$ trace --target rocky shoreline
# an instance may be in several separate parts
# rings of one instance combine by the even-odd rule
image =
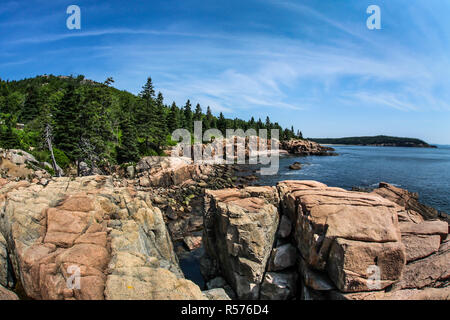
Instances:
[[[312,181],[284,181],[273,187],[249,186],[244,169],[230,165],[197,165],[180,158],[146,157],[135,166],[109,176],[64,177],[58,178],[33,174],[26,179],[7,177],[0,180],[0,299],[16,299],[21,298],[61,300],[86,299],[278,299],[326,300],[331,299],[367,300],[372,299],[450,299],[450,258],[448,221],[444,221],[437,211],[420,203],[416,194],[384,183],[371,192],[348,191]],[[191,252],[197,254],[194,261],[204,277],[204,288],[186,279],[179,261]],[[79,271],[79,287],[67,286],[75,271]]]

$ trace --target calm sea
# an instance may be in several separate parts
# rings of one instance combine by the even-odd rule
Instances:
[[[339,155],[330,157],[295,157],[291,156],[280,158],[280,168],[277,176],[261,176],[257,184],[266,185],[275,185],[278,181],[287,180],[316,180],[328,185],[348,189],[355,187],[373,188],[378,186],[378,183],[383,181],[419,194],[420,201],[441,211],[450,213],[450,146],[439,145],[437,149],[384,147],[360,146],[333,146]],[[296,161],[302,163],[302,169],[297,171],[290,170],[288,166]]]

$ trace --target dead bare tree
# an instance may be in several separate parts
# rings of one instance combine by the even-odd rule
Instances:
[[[52,144],[52,129],[50,123],[47,123],[45,126],[45,131],[44,131],[46,143],[51,155],[52,165],[54,171],[56,176],[60,178],[61,174],[56,162],[54,155]]]

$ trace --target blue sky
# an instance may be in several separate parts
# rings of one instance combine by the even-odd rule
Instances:
[[[335,137],[383,134],[421,138],[431,143],[450,144],[450,2],[439,0],[239,0],[215,1],[211,0],[117,1],[45,0],[7,1],[0,3],[0,77],[4,79],[20,79],[42,74],[82,74],[99,82],[112,75],[117,88],[137,93],[148,76],[152,77],[157,90],[162,91],[168,104],[175,100],[181,106],[188,99],[195,103],[200,102],[205,109],[208,104],[216,114],[221,111],[229,118],[269,117],[284,126],[293,126],[309,137]],[[74,3],[81,8],[81,30],[67,30],[66,25],[66,8]],[[370,30],[366,27],[367,7],[373,4],[381,7],[381,30]]]

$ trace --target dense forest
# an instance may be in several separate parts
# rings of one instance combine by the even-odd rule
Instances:
[[[213,115],[208,105],[205,113],[199,103],[194,105],[188,99],[184,106],[179,107],[174,103],[166,105],[162,92],[156,93],[151,78],[148,78],[141,91],[137,96],[126,91],[122,91],[112,87],[114,80],[110,77],[103,83],[94,82],[81,76],[74,77],[45,75],[18,81],[0,81],[0,147],[8,149],[20,149],[30,152],[39,160],[58,165],[64,169],[73,164],[79,169],[80,161],[99,168],[137,161],[140,157],[150,155],[163,155],[165,148],[175,144],[171,139],[171,134],[175,129],[184,128],[193,131],[194,121],[203,121],[203,130],[215,127],[225,134],[225,129],[280,129],[280,140],[302,137],[299,130],[295,135],[293,127],[285,130],[277,123],[272,123],[268,116],[265,121],[252,119],[245,121],[237,118],[228,120],[221,112],[218,117]]]
[[[310,140],[323,144],[331,144],[354,145],[364,145],[387,146],[412,147],[434,147],[421,140],[413,138],[395,137],[380,135],[378,136],[352,137],[338,138],[307,138]]]

